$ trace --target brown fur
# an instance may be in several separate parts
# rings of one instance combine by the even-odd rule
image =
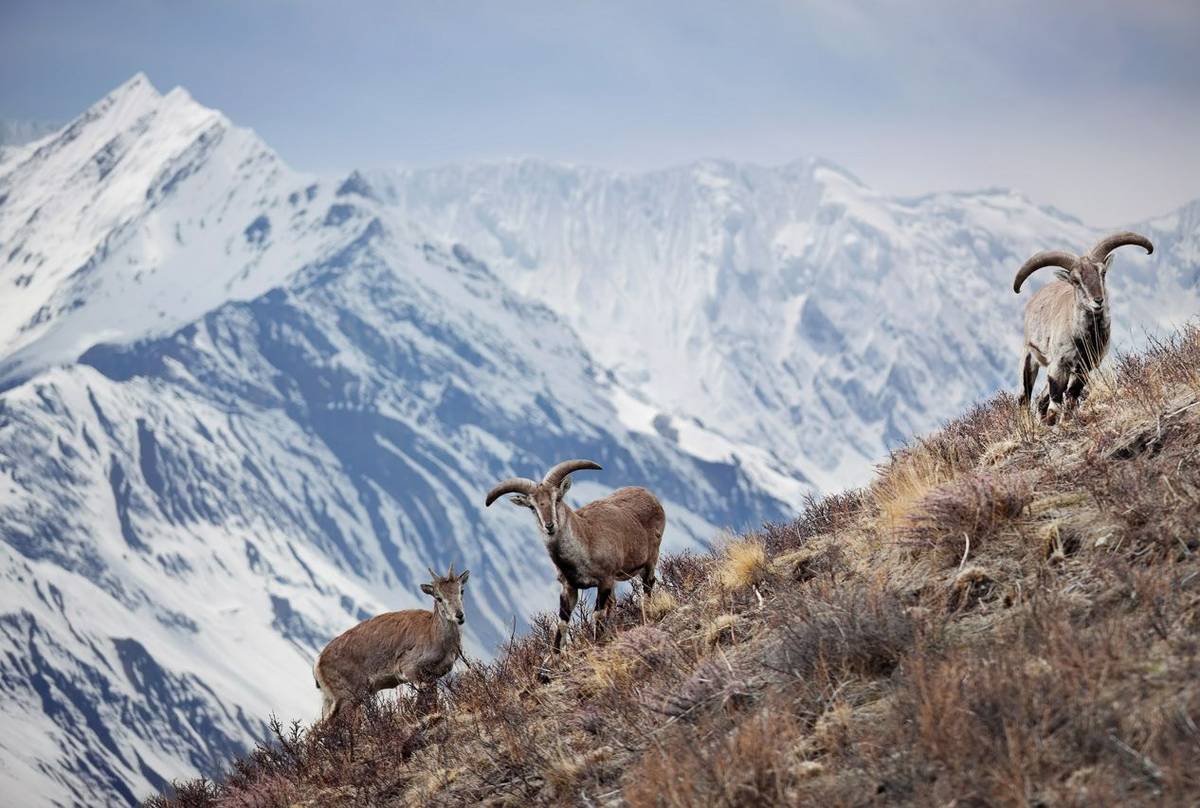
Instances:
[[[362,622],[333,639],[320,654],[314,668],[314,676],[324,698],[322,719],[333,718],[346,703],[364,695],[408,683],[425,689],[450,671],[461,650],[461,633],[458,620],[462,619],[462,586],[470,572],[454,577],[452,568],[447,577],[435,577],[432,584],[421,587],[435,597],[434,609],[430,611],[415,609],[384,613]]]
[[[580,589],[597,588],[596,613],[606,618],[612,604],[612,590],[616,582],[640,576],[645,594],[649,595],[656,581],[656,568],[662,536],[665,529],[665,513],[659,500],[644,487],[627,487],[618,489],[608,496],[573,510],[563,499],[571,481],[566,475],[575,470],[600,467],[589,461],[566,461],[555,466],[540,483],[524,478],[509,478],[493,488],[485,501],[489,505],[504,493],[512,493],[511,502],[534,512],[545,545],[558,571],[561,588],[558,626],[554,642],[555,650],[560,650]]]

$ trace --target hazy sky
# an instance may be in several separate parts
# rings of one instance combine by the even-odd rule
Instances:
[[[1193,0],[1062,2],[861,2],[842,0],[811,2],[475,2],[149,2],[0,2],[0,118],[66,120],[140,69],[163,91],[177,84],[257,132],[295,167],[324,172],[359,166],[417,165],[525,154],[637,170],[714,156],[771,164],[810,154],[831,158],[879,189],[899,193],[1009,185],[1098,225],[1134,221],[1200,196],[1200,2]]]

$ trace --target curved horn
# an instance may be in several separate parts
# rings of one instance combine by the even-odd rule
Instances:
[[[542,484],[557,487],[567,475],[580,470],[602,470],[601,466],[593,461],[576,459],[560,462],[550,469],[543,478]]]
[[[1029,275],[1035,271],[1046,266],[1058,266],[1069,270],[1074,267],[1078,260],[1076,256],[1061,250],[1050,250],[1037,253],[1025,262],[1015,276],[1013,288],[1014,292],[1019,293],[1022,285]]]
[[[1089,254],[1090,258],[1096,261],[1102,261],[1116,248],[1127,245],[1134,245],[1142,247],[1149,254],[1153,253],[1153,245],[1145,236],[1129,231],[1123,231],[1102,238],[1092,249]]]
[[[446,577],[448,579],[454,578],[454,566],[453,561],[451,561],[449,567]]]
[[[501,482],[491,489],[487,495],[485,502],[485,507],[489,507],[496,499],[505,494],[510,493],[531,494],[538,484],[532,480],[525,478],[509,478]]]
[[[427,569],[432,579],[435,583],[439,578],[439,577],[432,567],[428,566],[427,565]]]

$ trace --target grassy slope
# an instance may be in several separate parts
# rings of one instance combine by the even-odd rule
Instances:
[[[1191,328],[1145,354],[1119,360],[1071,420],[1053,429],[1033,425],[1004,393],[891,458],[870,487],[813,503],[797,521],[733,540],[714,555],[666,557],[660,566],[661,590],[644,610],[633,595],[620,600],[615,630],[596,640],[586,619],[548,686],[534,680],[547,646],[547,618],[503,650],[493,665],[462,670],[443,682],[441,713],[419,717],[407,699],[372,701],[355,721],[315,730],[282,730],[277,742],[236,763],[225,783],[185,783],[174,800],[152,799],[155,806],[626,804],[675,806],[794,804],[1027,805],[1196,804],[1200,797],[1200,659],[1200,329]]]

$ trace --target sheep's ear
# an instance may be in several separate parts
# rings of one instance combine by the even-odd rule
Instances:
[[[421,584],[420,588],[422,592],[428,595],[434,595],[434,590],[432,584]]]
[[[530,507],[530,501],[527,496],[520,494],[514,494],[509,499],[510,502],[515,505],[521,507]]]
[[[1112,265],[1115,258],[1115,252],[1110,252],[1106,257],[1103,262],[1102,268],[1101,272],[1106,272]]]
[[[469,576],[469,570],[464,570],[458,577],[460,584],[465,584]]]
[[[571,477],[566,477],[562,482],[559,487],[560,496],[565,494],[570,488],[572,484]]]

